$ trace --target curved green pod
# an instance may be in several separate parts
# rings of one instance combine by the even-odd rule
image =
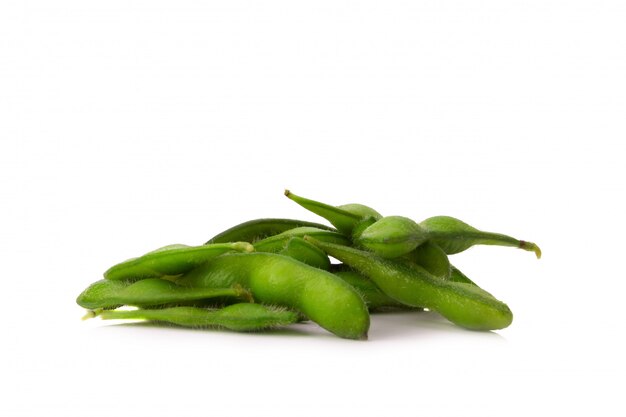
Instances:
[[[290,238],[285,247],[278,253],[282,255],[290,257],[311,266],[325,270],[329,270],[331,264],[329,259],[325,252],[320,249],[316,246],[299,237],[294,236]]]
[[[155,250],[137,258],[133,258],[115,265],[107,270],[104,274],[105,278],[111,280],[135,280],[179,275],[189,271],[215,257],[225,253],[234,251],[247,252],[253,252],[254,248],[249,242],[234,242],[199,246],[171,245]]]
[[[400,216],[387,216],[378,220],[362,231],[359,236],[354,236],[354,243],[361,246],[385,258],[395,258],[406,254],[412,251],[427,240],[428,236],[425,230],[412,220],[408,218]]]
[[[235,331],[256,331],[274,328],[294,323],[299,320],[298,314],[284,309],[257,304],[243,303],[238,303],[216,310],[211,310],[195,307],[176,307],[160,309],[118,310],[110,310],[94,311],[91,316],[98,316],[105,320],[144,320],[175,324],[180,326],[196,328],[216,327],[229,329]]]
[[[434,242],[426,241],[415,249],[404,256],[401,260],[405,260],[410,264],[416,264],[423,268],[428,272],[437,277],[443,279],[449,279],[451,274],[451,265],[447,254],[438,246]]]
[[[297,227],[276,235],[264,239],[256,242],[254,246],[256,252],[270,252],[274,253],[278,252],[284,248],[289,240],[290,240],[294,237],[312,236],[319,240],[337,244],[348,245],[350,244],[350,240],[343,235],[335,231],[326,230],[312,227]]]
[[[382,217],[377,211],[367,206],[359,204],[348,204],[340,206],[333,206],[323,203],[295,195],[288,190],[285,190],[285,194],[288,198],[310,211],[326,219],[342,233],[348,236],[352,236],[353,230],[363,221],[369,218],[378,219]]]
[[[251,297],[250,292],[240,287],[226,288],[193,288],[183,287],[167,280],[156,278],[150,278],[134,282],[123,281],[100,280],[92,284],[79,295],[76,301],[81,306],[88,309],[105,308],[115,308],[123,305],[138,306],[151,306],[180,303],[225,297],[244,299],[250,301]]]
[[[308,237],[304,239],[315,244],[331,256],[350,266],[369,278],[387,295],[407,305],[427,308],[438,312],[452,322],[466,328],[476,330],[492,330],[505,328],[511,324],[513,316],[511,310],[506,305],[478,287],[468,284],[439,279],[417,266],[410,267],[394,260],[382,258],[370,253],[349,247],[316,241]]]
[[[458,219],[448,216],[434,216],[423,221],[419,224],[427,231],[430,240],[442,248],[448,254],[453,254],[461,252],[477,244],[507,246],[516,247],[527,251],[531,251],[535,253],[537,258],[541,258],[541,250],[535,243],[519,240],[503,234],[481,231],[465,223]]]
[[[190,272],[179,279],[177,283],[184,286],[221,288],[239,285],[250,290],[255,300],[261,303],[288,307],[298,311],[327,330],[341,337],[352,339],[366,339],[369,326],[369,316],[367,308],[361,296],[348,284],[333,274],[313,267],[288,257],[271,253],[254,252],[256,253],[235,253],[222,255]]]
[[[261,218],[247,221],[227,229],[211,238],[206,244],[237,242],[242,241],[252,243],[257,241],[286,231],[298,227],[312,227],[320,229],[335,231],[335,229],[322,224],[300,220],[279,218]]]

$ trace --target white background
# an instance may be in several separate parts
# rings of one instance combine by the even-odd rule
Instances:
[[[215,415],[219,416],[364,415],[494,416],[579,413],[623,416],[624,358],[624,160],[626,156],[626,5],[620,1],[220,1],[1,1],[0,6],[0,255],[2,262],[1,416]],[[450,325],[434,313],[375,315],[367,343],[341,340],[310,324],[271,334],[246,334],[83,322],[74,297],[114,263],[170,243],[200,244],[219,231],[245,220],[261,217],[317,218],[282,196],[283,189],[334,204],[362,202],[383,212],[420,219],[439,214],[454,215],[482,229],[502,232],[541,244],[544,258],[511,248],[477,247],[453,257],[453,263],[511,307],[516,317],[511,327],[496,333],[468,332]]]

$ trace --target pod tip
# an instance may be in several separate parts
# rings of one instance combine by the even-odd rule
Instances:
[[[541,249],[534,243],[521,240],[519,244],[519,248],[529,251],[533,251],[538,259],[540,259],[542,255]]]
[[[284,191],[284,195],[288,197],[289,197],[291,193],[290,190],[286,189]]]

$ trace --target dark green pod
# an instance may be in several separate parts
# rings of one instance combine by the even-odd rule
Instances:
[[[297,322],[299,318],[298,313],[279,308],[247,303],[238,303],[216,310],[211,310],[195,307],[175,307],[162,309],[116,310],[93,311],[93,316],[99,316],[105,320],[144,320],[168,323],[186,327],[198,328],[213,327],[225,328],[236,331],[256,331],[274,328]]]
[[[285,190],[285,195],[298,204],[310,211],[326,219],[342,233],[347,236],[352,236],[353,230],[364,220],[371,218],[378,219],[382,217],[377,211],[367,206],[359,204],[348,204],[340,206],[333,206],[323,203],[295,195],[288,190]]]
[[[320,229],[335,231],[334,228],[318,223],[292,219],[272,218],[263,218],[247,221],[232,227],[214,236],[205,244],[235,242],[242,241],[252,243],[297,227],[312,227]]]
[[[170,281],[157,278],[151,278],[134,282],[124,281],[101,280],[92,284],[79,295],[76,301],[81,306],[88,309],[105,308],[115,308],[123,305],[138,306],[151,306],[180,303],[226,297],[252,300],[249,292],[241,287],[225,288],[194,288],[182,287]]]
[[[492,330],[505,328],[511,324],[513,316],[508,306],[474,285],[439,279],[418,266],[410,267],[400,262],[380,257],[371,253],[348,247],[321,242],[308,237],[304,239],[318,246],[331,256],[350,266],[369,278],[388,296],[408,305],[427,308],[438,312],[452,322],[466,328],[476,330]]]
[[[359,236],[354,236],[354,243],[363,247],[385,258],[395,258],[406,254],[412,251],[420,245],[425,242],[428,237],[425,230],[412,220],[408,218],[400,216],[387,216],[378,220],[363,230]]]
[[[254,250],[253,246],[246,242],[214,244],[201,246],[171,245],[155,250],[137,258],[133,258],[115,265],[107,270],[104,274],[105,278],[111,280],[134,280],[167,276],[175,276],[185,273],[215,257],[225,253],[234,251],[249,252]]]
[[[276,254],[256,252],[256,253],[233,253],[220,256],[190,272],[179,279],[178,284],[193,287],[206,287],[217,288],[230,287],[237,284],[249,290],[257,301],[266,304],[284,306],[298,311],[327,330],[341,337],[353,339],[366,339],[369,326],[369,316],[367,308],[361,296],[349,285],[338,277],[326,271],[315,268],[288,257]]]
[[[501,234],[481,231],[455,218],[447,216],[437,216],[426,219],[419,224],[427,231],[430,240],[442,248],[448,254],[453,254],[461,252],[477,244],[507,246],[516,247],[528,251],[532,251],[536,254],[537,258],[541,258],[541,250],[535,243],[519,240],[509,236]]]

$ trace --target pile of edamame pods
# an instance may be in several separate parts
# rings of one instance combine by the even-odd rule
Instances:
[[[114,265],[104,273],[104,279],[93,283],[79,295],[76,303],[89,310],[86,317],[98,316],[104,319],[138,319],[189,327],[211,327],[242,331],[260,331],[309,320],[341,338],[367,340],[371,312],[387,309],[428,309],[437,312],[453,323],[472,330],[495,330],[510,326],[513,316],[508,306],[480,287],[450,263],[448,255],[456,254],[478,244],[509,246],[535,252],[538,259],[542,253],[536,244],[501,234],[481,231],[455,218],[444,216],[431,217],[419,223],[402,216],[383,216],[368,206],[357,204],[334,206],[298,196],[287,190],[284,195],[306,209],[326,219],[332,226],[292,219],[260,219],[248,221],[217,234],[202,246],[170,245]],[[342,263],[332,264],[329,256]],[[130,310],[123,306],[137,307]]]

